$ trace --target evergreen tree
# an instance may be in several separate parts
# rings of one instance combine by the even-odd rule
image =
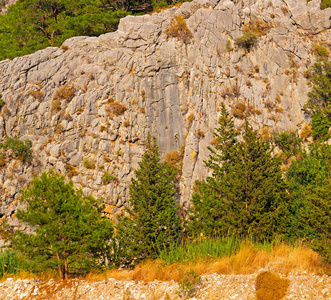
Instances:
[[[63,176],[51,171],[47,174],[45,171],[40,178],[34,177],[29,188],[21,192],[21,199],[27,206],[27,210],[19,210],[16,216],[20,220],[27,223],[31,226],[35,226],[34,234],[27,234],[18,230],[13,238],[14,248],[25,256],[29,269],[35,271],[42,271],[49,268],[57,269],[61,279],[67,279],[70,271],[75,273],[89,270],[94,265],[99,265],[105,261],[113,234],[113,226],[109,220],[100,216],[103,205],[91,196],[84,198],[82,190],[74,191],[72,182],[66,184]]]
[[[294,201],[292,206],[293,214],[292,222],[291,226],[296,237],[300,238],[304,238],[310,242],[313,249],[319,252],[324,258],[325,262],[331,262],[331,217],[330,213],[331,205],[331,180],[331,146],[325,143],[321,144],[310,144],[309,152],[304,151],[299,159],[292,162],[286,175],[290,188],[290,192],[293,196]]]
[[[201,232],[207,236],[218,234],[236,234],[242,236],[253,236],[259,239],[269,238],[275,234],[284,230],[284,221],[283,217],[286,212],[286,201],[285,184],[282,178],[279,159],[272,156],[269,142],[263,140],[252,128],[246,120],[241,142],[237,139],[232,119],[223,104],[218,128],[215,132],[217,145],[212,150],[206,165],[213,170],[213,176],[197,182],[196,191],[192,198],[193,207],[191,211],[189,226],[190,231],[197,233]]]
[[[176,171],[166,163],[161,163],[160,156],[156,140],[152,141],[150,135],[148,135],[146,149],[142,160],[139,164],[139,169],[135,171],[136,179],[132,179],[130,187],[130,197],[129,201],[130,207],[126,209],[126,215],[120,216],[116,234],[118,243],[118,264],[124,264],[135,263],[147,257],[155,257],[160,251],[168,247],[179,240],[181,229],[180,220],[177,214],[176,203],[174,197],[176,192],[175,181]]]

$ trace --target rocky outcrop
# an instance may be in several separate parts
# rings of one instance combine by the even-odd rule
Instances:
[[[34,158],[31,163],[25,164],[14,159],[7,158],[7,166],[0,171],[1,216],[8,219],[10,224],[17,225],[13,216],[19,195],[19,189],[31,180],[32,175],[53,168],[72,178],[77,188],[82,188],[85,193],[103,199],[110,214],[115,216],[127,201],[129,184],[143,152],[146,135],[149,131],[157,138],[163,155],[183,148],[184,154],[179,200],[182,205],[188,205],[194,180],[205,177],[207,172],[203,162],[208,157],[208,150],[219,115],[220,104],[223,100],[236,117],[236,126],[242,126],[242,115],[249,115],[254,127],[265,131],[300,130],[309,119],[302,109],[307,99],[308,88],[305,73],[316,59],[315,45],[329,46],[331,38],[331,9],[319,10],[320,0],[314,0],[308,3],[304,0],[249,0],[239,1],[195,0],[179,7],[148,15],[122,18],[117,31],[96,37],[75,37],[68,40],[59,48],[48,48],[30,55],[0,62],[0,93],[5,104],[2,108],[0,119],[0,136],[15,136],[32,141]],[[191,42],[185,43],[179,38],[168,37],[165,32],[176,15],[182,15],[192,33]],[[256,31],[259,35],[258,42],[248,51],[235,45],[235,39],[242,35],[244,29]]]

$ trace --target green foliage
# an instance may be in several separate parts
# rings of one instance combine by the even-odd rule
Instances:
[[[9,249],[0,252],[0,278],[6,273],[14,274],[17,273],[23,269],[23,261],[19,256],[17,252]]]
[[[312,122],[311,122],[313,130],[312,131],[312,135],[314,140],[318,140],[323,141],[327,140],[330,136],[330,132],[329,132],[331,125],[331,120],[321,111],[316,111],[312,116]]]
[[[315,48],[315,50],[318,56],[319,55],[321,57],[327,57],[329,56],[329,52],[327,48],[321,45],[316,45]]]
[[[321,10],[323,10],[327,8],[330,8],[331,6],[331,0],[321,0],[321,2],[320,6]]]
[[[240,240],[236,238],[231,236],[232,237],[222,237],[207,239],[200,241],[189,243],[182,245],[174,244],[167,250],[162,250],[159,255],[158,258],[162,260],[163,263],[168,264],[195,262],[207,259],[214,259],[232,255],[236,253],[240,248],[241,244]]]
[[[110,248],[110,242],[113,236],[113,227],[110,221],[100,216],[103,206],[100,201],[90,196],[84,198],[82,190],[74,190],[72,182],[65,183],[65,177],[52,171],[48,173],[44,172],[40,178],[34,177],[28,189],[21,191],[21,199],[27,206],[26,211],[18,210],[17,215],[18,219],[34,227],[34,234],[27,234],[18,230],[13,238],[14,248],[25,257],[28,269],[32,271],[42,271],[49,268],[58,270],[61,279],[67,279],[69,273],[79,273],[90,270],[94,266],[99,266],[104,263]]]
[[[32,142],[29,140],[25,140],[24,142],[20,141],[17,137],[13,138],[7,137],[6,141],[2,143],[0,143],[0,148],[4,149],[5,150],[11,149],[14,153],[15,156],[20,159],[24,162],[30,161],[32,157],[32,149],[31,151]]]
[[[131,0],[115,1],[109,0],[97,0],[93,1],[87,0],[19,0],[15,4],[10,6],[5,15],[0,15],[0,46],[2,50],[0,54],[0,60],[25,55],[50,46],[60,46],[67,39],[74,36],[97,36],[117,29],[120,19],[133,13],[149,12],[155,9],[175,4],[178,1],[150,0],[152,1],[138,0],[133,1]]]
[[[298,238],[304,238],[311,242],[313,249],[318,251],[324,258],[327,262],[331,263],[331,242],[330,227],[331,222],[330,207],[331,203],[330,192],[331,184],[330,180],[331,176],[331,146],[327,144],[311,144],[309,152],[303,152],[300,158],[293,162],[290,166],[286,175],[289,185],[289,190],[294,200],[291,207],[292,213],[291,224],[292,234]]]
[[[243,48],[249,52],[254,45],[256,45],[257,41],[258,41],[258,37],[255,33],[249,32],[244,32],[242,36],[235,39],[235,44],[242,48]]]
[[[189,299],[193,297],[197,291],[197,290],[200,284],[201,286],[202,281],[201,277],[193,270],[189,270],[191,271],[186,271],[186,275],[179,281],[179,286],[178,291],[177,293],[180,298],[185,299]]]
[[[331,192],[331,181],[330,177],[324,180],[320,186],[311,186],[311,185],[306,188],[304,193],[306,205],[302,213],[302,217],[306,220],[307,224],[314,234],[314,236],[311,241],[311,245],[312,249],[318,252],[323,258],[326,263],[331,264]]]
[[[313,139],[322,141],[329,138],[329,129],[331,126],[331,60],[323,59],[314,64],[311,69],[311,73],[310,84],[312,88],[308,95],[309,99],[306,104],[305,107],[306,110],[312,113],[312,129]]]
[[[101,179],[103,184],[108,184],[112,182],[116,182],[117,183],[119,181],[117,177],[115,175],[111,174],[110,173],[106,171],[106,173],[105,171]]]
[[[1,96],[0,94],[0,110],[5,104],[5,103],[2,97]]]
[[[12,58],[34,52],[49,46],[60,46],[67,38],[77,35],[92,36],[115,30],[116,30],[120,18],[125,16],[129,13],[121,9],[111,10],[107,6],[103,5],[105,1],[95,1],[83,0],[79,1],[49,0],[44,1],[36,0],[21,0],[9,8],[6,15],[0,15],[0,44],[3,50],[0,55],[0,59]]]
[[[94,160],[86,158],[84,158],[82,164],[83,162],[83,166],[88,169],[93,169],[95,168],[95,164]]]
[[[273,141],[279,148],[282,152],[281,159],[282,157],[285,162],[288,162],[288,159],[293,156],[297,156],[301,151],[302,141],[297,132],[285,132],[287,131],[280,133],[273,133],[272,135]]]
[[[142,160],[139,164],[139,169],[135,171],[135,175],[136,179],[132,179],[130,187],[130,199],[129,197],[130,208],[126,209],[126,215],[119,216],[119,222],[116,228],[116,236],[118,243],[118,265],[124,265],[133,264],[147,257],[156,257],[162,249],[168,249],[172,243],[177,242],[180,237],[181,227],[179,218],[177,215],[176,203],[174,197],[176,192],[175,181],[176,171],[166,163],[161,163],[160,156],[156,140],[152,141],[150,135],[148,135],[146,149]]]
[[[219,122],[219,126],[214,133],[216,137],[216,144],[214,149],[210,148],[211,153],[208,161],[204,163],[213,171],[212,177],[208,177],[203,181],[196,182],[196,190],[192,198],[193,208],[190,213],[188,227],[192,235],[202,233],[206,236],[220,235],[225,236],[235,234],[242,237],[251,236],[257,239],[264,239],[271,238],[285,230],[284,220],[287,213],[287,196],[285,192],[286,188],[280,167],[280,159],[272,157],[270,143],[262,139],[257,132],[253,130],[246,120],[241,142],[236,139],[237,135],[234,129],[233,119],[222,103],[221,116]]]

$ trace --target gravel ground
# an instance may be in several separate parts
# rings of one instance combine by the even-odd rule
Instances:
[[[173,281],[166,282],[160,281],[146,282],[122,281],[113,279],[97,282],[89,282],[82,280],[69,280],[64,282],[51,280],[47,282],[38,282],[38,280],[14,280],[10,278],[0,284],[0,299],[7,300],[21,299],[26,300],[34,299],[39,300],[88,300],[124,299],[122,300],[137,299],[143,299],[150,300],[162,299],[166,300],[181,299],[178,295],[179,285]],[[196,292],[190,299],[254,299],[255,291],[254,285],[257,274],[247,275],[224,275],[212,274],[210,275],[202,276],[202,282],[198,287]],[[331,277],[325,275],[321,276],[313,275],[299,275],[295,276],[287,276],[290,280],[290,286],[286,294],[284,299],[309,299],[313,300],[324,299],[331,299]]]

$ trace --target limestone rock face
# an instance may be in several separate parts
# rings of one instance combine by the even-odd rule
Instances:
[[[180,7],[149,15],[122,18],[117,31],[96,37],[75,37],[68,40],[59,48],[48,48],[26,56],[0,62],[0,93],[5,104],[2,108],[0,119],[0,137],[15,136],[33,141],[33,161],[26,164],[7,156],[7,164],[0,172],[0,216],[14,226],[18,226],[13,215],[18,204],[19,189],[26,186],[33,175],[52,168],[72,179],[76,187],[104,201],[110,214],[115,216],[127,202],[129,185],[143,153],[145,140],[149,131],[156,137],[163,154],[183,149],[184,154],[178,201],[188,207],[194,181],[209,174],[203,162],[208,156],[208,150],[219,115],[220,102],[225,102],[227,106],[236,115],[236,126],[242,126],[242,115],[250,115],[251,122],[255,128],[269,131],[300,130],[309,119],[302,109],[307,99],[308,88],[305,73],[317,58],[314,45],[329,45],[331,38],[331,9],[319,10],[320,0],[307,1],[303,0],[249,0],[239,1],[195,0]],[[168,37],[165,32],[176,15],[182,15],[193,35],[189,43],[185,43],[179,38]],[[258,24],[266,26],[260,33],[257,44],[248,51],[235,45],[235,39],[242,35],[244,28],[252,28]],[[111,179],[105,180],[106,173],[111,174]]]

